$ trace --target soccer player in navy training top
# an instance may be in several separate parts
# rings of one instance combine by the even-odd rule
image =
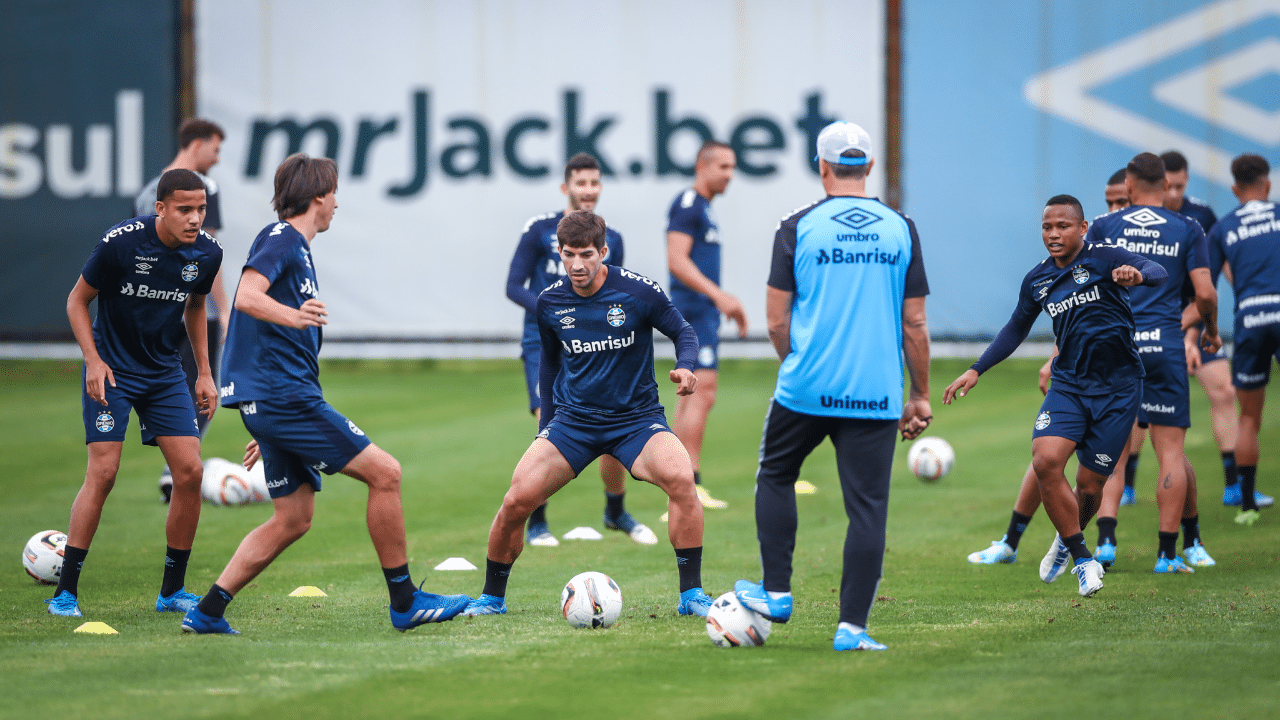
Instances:
[[[669,538],[676,553],[680,588],[678,613],[705,616],[712,601],[701,588],[703,512],[694,489],[692,464],[686,451],[667,425],[654,374],[652,332],[655,328],[675,341],[677,361],[669,376],[681,396],[694,392],[698,380],[692,370],[697,349],[697,335],[654,281],[627,270],[604,265],[608,252],[605,221],[588,210],[567,213],[557,225],[557,241],[567,276],[542,291],[534,308],[541,335],[540,389],[540,431],[513,472],[512,484],[490,528],[484,593],[465,609],[467,615],[504,614],[507,609],[505,598],[510,569],[523,550],[523,525],[531,513],[602,454],[614,455],[636,478],[656,484],[669,496]]]
[[[507,297],[526,309],[521,356],[525,371],[530,411],[537,419],[540,412],[538,385],[540,342],[535,310],[538,293],[565,275],[556,238],[556,226],[565,213],[580,210],[594,210],[602,190],[600,165],[595,158],[585,153],[579,153],[567,160],[561,192],[567,197],[567,210],[535,216],[526,224],[510,266],[506,289]],[[602,455],[599,462],[601,477],[605,485],[606,499],[604,527],[627,533],[636,542],[648,545],[657,544],[657,537],[649,528],[638,522],[626,511],[624,503],[626,471],[614,456]],[[559,544],[546,522],[545,504],[536,509],[527,522],[526,540],[530,545],[554,547]],[[624,262],[623,240],[618,232],[608,227],[606,244],[610,249],[605,263],[621,267]]]
[[[1210,235],[1210,263],[1215,279],[1219,271],[1228,271],[1236,299],[1234,327],[1235,350],[1232,359],[1233,380],[1240,406],[1239,431],[1235,453],[1243,508],[1236,518],[1237,524],[1252,525],[1259,518],[1257,497],[1255,493],[1257,466],[1260,453],[1258,438],[1272,358],[1280,359],[1280,219],[1277,215],[1277,205],[1268,199],[1271,187],[1269,162],[1257,154],[1242,154],[1233,160],[1231,167],[1234,183],[1232,189],[1241,205],[1219,221]]]
[[[1184,533],[1184,553],[1192,565],[1211,566],[1214,562],[1200,542],[1195,475],[1184,451],[1186,429],[1190,426],[1190,399],[1186,349],[1183,342],[1181,293],[1184,283],[1191,284],[1200,316],[1210,318],[1199,339],[1215,351],[1221,346],[1216,327],[1217,297],[1208,268],[1207,242],[1200,225],[1191,219],[1162,207],[1167,179],[1163,160],[1151,153],[1142,153],[1134,157],[1126,168],[1126,185],[1131,207],[1097,218],[1087,232],[1086,242],[1125,248],[1164,266],[1169,278],[1157,287],[1134,287],[1130,292],[1137,347],[1145,372],[1137,421],[1149,426],[1160,468],[1156,496],[1159,512],[1159,546],[1155,573],[1193,572],[1178,555],[1175,545],[1180,523]],[[1124,488],[1122,459],[1114,470],[1098,515],[1099,543],[1094,555],[1108,570],[1117,557],[1116,514]]]
[[[416,590],[409,573],[400,489],[401,465],[324,400],[318,377],[318,358],[327,311],[322,300],[309,246],[317,234],[329,229],[336,210],[337,167],[332,160],[296,153],[286,158],[275,172],[273,205],[280,220],[265,227],[252,244],[240,278],[231,318],[220,397],[224,407],[239,408],[242,421],[253,438],[246,450],[245,467],[262,460],[274,515],[246,536],[204,599],[183,618],[183,632],[237,634],[223,616],[230,600],[310,527],[322,473],[344,473],[368,485],[367,525],[389,589],[391,624],[402,631],[424,623],[446,621],[462,610],[470,599],[466,595],[440,596]]]
[[[1094,245],[1083,240],[1088,227],[1079,200],[1067,194],[1049,199],[1042,216],[1042,240],[1050,255],[1025,275],[1014,314],[976,363],[946,388],[942,402],[949,404],[975,387],[981,374],[1009,356],[1027,336],[1041,311],[1050,314],[1059,352],[1052,364],[1052,384],[1033,427],[1033,461],[1045,510],[1058,533],[1041,565],[1041,579],[1050,583],[1062,574],[1068,557],[1073,558],[1081,596],[1091,596],[1103,587],[1104,569],[1087,550],[1082,529],[1097,511],[1102,488],[1126,442],[1141,399],[1143,368],[1134,340],[1134,322],[1127,288],[1141,284],[1158,285],[1168,276],[1162,266],[1121,248]],[[1074,494],[1064,473],[1067,460],[1074,451],[1080,462]]]
[[[931,421],[928,380],[929,348],[925,300],[928,290],[919,240],[913,222],[865,193],[866,178],[874,163],[869,135],[856,124],[836,121],[822,130],[816,140],[817,160],[826,198],[785,217],[776,230],[766,303],[770,338],[782,363],[764,426],[755,496],[756,521],[763,575],[761,584],[739,579],[734,592],[744,605],[774,621],[788,622],[793,606],[791,591],[792,559],[798,522],[794,489],[803,460],[828,436],[834,445],[848,523],[844,549],[839,622],[832,645],[835,650],[886,650],[864,631],[882,573],[889,490],[896,431],[914,439]],[[903,360],[911,376],[910,400],[903,404]]]
[[[211,418],[216,408],[216,386],[210,370],[206,339],[205,300],[222,261],[222,247],[200,229],[206,210],[205,185],[189,170],[170,170],[159,180],[155,216],[132,218],[109,231],[94,249],[67,301],[68,318],[85,360],[82,403],[88,458],[85,481],[72,506],[62,573],[48,612],[55,615],[80,617],[78,579],[99,523],[104,503],[115,483],[131,408],[138,414],[143,444],[159,446],[173,473],[174,486],[166,526],[167,551],[156,611],[188,611],[200,598],[184,591],[185,573],[200,514],[201,462],[196,410]],[[185,328],[197,360],[196,400],[188,393],[178,349]],[[90,321],[89,305],[97,297],[97,320]]]
[[[721,288],[721,237],[710,203],[714,197],[725,192],[736,167],[735,151],[724,143],[708,139],[701,147],[696,156],[694,184],[675,198],[668,211],[667,248],[671,299],[695,330],[699,345],[695,369],[699,388],[697,393],[678,399],[672,426],[689,453],[695,470],[695,488],[704,507],[720,510],[728,505],[714,498],[701,486],[700,461],[707,417],[715,403],[718,384],[718,333],[721,313],[737,324],[739,337],[746,337],[747,319],[741,300]]]

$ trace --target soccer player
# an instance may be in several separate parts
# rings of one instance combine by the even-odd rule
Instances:
[[[1200,225],[1192,219],[1164,208],[1166,173],[1161,158],[1149,152],[1135,156],[1127,166],[1126,181],[1131,207],[1097,218],[1087,233],[1086,243],[1122,247],[1162,265],[1170,279],[1156,287],[1137,287],[1129,292],[1138,349],[1145,372],[1137,422],[1148,425],[1160,468],[1156,496],[1160,514],[1156,573],[1188,573],[1194,571],[1179,557],[1175,546],[1180,523],[1184,533],[1184,553],[1193,565],[1208,566],[1215,564],[1200,542],[1194,473],[1185,455],[1185,433],[1191,422],[1187,356],[1182,330],[1181,290],[1185,282],[1192,286],[1199,315],[1207,319],[1201,341],[1214,353],[1221,345],[1216,326],[1217,296],[1208,268],[1207,243]],[[1123,465],[1118,466],[1106,490],[1098,516],[1099,541],[1094,556],[1108,569],[1116,559],[1116,512],[1121,499]]]
[[[488,541],[486,575],[483,593],[466,608],[465,615],[504,614],[507,608],[505,601],[509,572],[524,547],[522,528],[529,515],[600,455],[609,454],[621,461],[634,477],[657,485],[669,496],[669,538],[676,551],[680,587],[678,614],[705,616],[712,600],[702,589],[701,572],[703,512],[694,489],[693,470],[687,452],[667,426],[654,375],[652,333],[655,328],[676,342],[677,367],[668,375],[681,396],[693,393],[698,381],[692,369],[697,351],[697,335],[656,283],[633,272],[603,264],[609,253],[605,220],[588,210],[567,213],[557,224],[556,236],[566,275],[541,292],[534,310],[541,336],[539,432],[515,469],[510,487],[492,524]]]
[[[763,574],[760,584],[740,579],[734,592],[742,604],[776,622],[788,622],[794,605],[791,593],[792,560],[798,522],[794,488],[804,459],[827,437],[834,445],[848,523],[843,559],[839,624],[832,643],[835,650],[885,650],[886,646],[870,638],[865,628],[882,574],[890,481],[896,430],[905,438],[916,438],[931,421],[928,380],[929,346],[925,302],[928,288],[919,241],[913,222],[866,194],[866,178],[874,163],[869,135],[856,124],[837,121],[822,129],[816,142],[820,176],[827,197],[782,219],[777,229],[766,298],[769,336],[782,363],[764,426],[756,488],[756,522]],[[910,399],[903,405],[903,357],[911,377]],[[854,235],[842,219],[857,216],[864,231]]]
[[[1253,525],[1259,517],[1257,497],[1255,493],[1257,466],[1260,453],[1258,437],[1272,357],[1280,359],[1280,223],[1276,216],[1276,204],[1268,200],[1271,187],[1269,163],[1260,155],[1245,153],[1234,159],[1231,166],[1234,183],[1232,190],[1241,204],[1218,223],[1210,234],[1210,263],[1214,278],[1221,271],[1227,271],[1236,297],[1234,329],[1235,350],[1232,360],[1233,380],[1240,406],[1236,452],[1242,508],[1235,521],[1244,525]]]
[[[446,621],[462,610],[470,599],[466,595],[438,596],[415,589],[409,572],[400,489],[401,468],[398,462],[325,401],[318,379],[318,354],[328,310],[321,300],[310,248],[316,235],[329,229],[336,210],[337,168],[332,160],[296,153],[286,158],[275,172],[273,204],[280,221],[263,228],[252,245],[241,275],[231,319],[221,397],[224,407],[238,408],[244,425],[253,438],[246,450],[245,467],[262,459],[274,515],[246,536],[204,599],[183,617],[183,632],[237,635],[223,615],[232,598],[310,528],[321,474],[344,473],[368,485],[367,525],[389,589],[391,625],[402,631],[425,623]]]
[[[602,190],[600,166],[595,158],[586,153],[578,153],[566,163],[561,191],[567,198],[567,210],[536,216],[527,222],[511,263],[506,286],[507,297],[526,310],[521,357],[525,372],[530,411],[537,420],[540,413],[538,386],[540,343],[535,311],[538,292],[565,276],[556,240],[556,226],[566,213],[578,210],[594,210]],[[624,507],[626,469],[612,455],[602,455],[599,462],[601,478],[605,486],[606,502],[603,523],[606,528],[625,532],[637,543],[652,545],[658,542],[656,535],[646,526],[636,521]],[[535,509],[528,521],[526,540],[530,545],[555,547],[559,543],[547,524],[545,504]],[[610,250],[606,263],[617,267],[624,263],[623,240],[618,232],[608,227],[606,243]]]
[[[184,169],[194,172],[205,183],[207,208],[202,230],[214,237],[222,225],[220,209],[220,195],[217,183],[206,174],[219,162],[220,148],[226,134],[220,126],[210,121],[191,117],[182,123],[178,131],[180,150],[163,172],[174,169]],[[230,313],[230,309],[220,269],[215,277],[206,304],[206,321],[210,367],[215,383],[218,376],[221,345]],[[136,216],[145,217],[156,213],[157,189],[161,175],[148,182],[135,198],[134,204]],[[198,372],[192,350],[184,335],[180,347],[182,365],[193,402],[197,400],[195,385]],[[170,502],[173,480],[167,465],[158,481],[163,502]],[[202,438],[206,431],[209,418],[199,414],[197,418]]]
[[[668,211],[667,253],[672,301],[696,331],[699,345],[694,373],[698,378],[698,392],[678,399],[673,425],[675,432],[688,451],[693,464],[696,489],[702,506],[714,509],[727,508],[726,502],[713,498],[701,484],[700,465],[707,418],[715,403],[718,384],[718,333],[721,313],[737,324],[739,338],[746,337],[748,322],[741,300],[720,287],[721,253],[719,229],[710,205],[712,199],[725,192],[736,167],[735,153],[727,144],[708,139],[698,151],[693,186],[681,192],[672,203]]]
[[[54,598],[48,601],[50,614],[80,618],[78,581],[106,501],[116,479],[131,408],[138,415],[143,445],[159,446],[173,473],[174,486],[165,531],[167,544],[164,573],[155,610],[187,612],[200,598],[185,591],[185,573],[200,515],[201,461],[197,411],[212,418],[218,397],[207,354],[205,300],[222,261],[222,247],[200,229],[206,208],[205,187],[200,178],[188,170],[169,170],[159,181],[154,216],[133,218],[112,228],[98,243],[67,300],[67,315],[85,360],[82,403],[88,457],[86,478],[72,505],[63,568]],[[177,346],[185,328],[194,352],[198,371],[195,403],[188,393]],[[97,320],[90,321],[89,305],[97,297]]]
[[[1091,596],[1103,587],[1104,568],[1088,552],[1081,529],[1096,511],[1104,483],[1124,447],[1140,402],[1143,368],[1134,340],[1134,323],[1126,288],[1163,283],[1168,274],[1160,265],[1121,248],[1100,246],[1083,241],[1088,228],[1079,200],[1069,195],[1057,195],[1048,200],[1042,216],[1042,240],[1050,255],[1024,277],[1017,306],[1011,318],[977,362],[944,390],[944,405],[964,396],[976,385],[981,374],[1010,355],[1025,338],[1042,310],[1050,315],[1059,352],[1052,363],[1052,384],[1033,427],[1032,460],[1046,512],[1058,533],[1041,564],[1041,579],[1051,583],[1063,573],[1068,557],[1073,558],[1081,596]],[[1074,494],[1063,471],[1073,451],[1080,462]]]
[[[1114,173],[1107,181],[1104,191],[1104,195],[1107,207],[1107,214],[1128,207],[1130,203],[1125,182],[1126,170],[1122,168]]]

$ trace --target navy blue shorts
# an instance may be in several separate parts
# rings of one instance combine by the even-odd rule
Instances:
[[[665,416],[661,411],[630,420],[608,423],[575,415],[564,410],[558,410],[552,421],[537,435],[550,441],[562,454],[574,470],[575,477],[600,455],[612,455],[630,470],[649,439],[659,432],[672,432],[667,424]]]
[[[157,437],[182,436],[199,437],[200,433],[196,420],[195,408],[187,388],[186,377],[179,366],[173,372],[161,378],[146,378],[121,372],[113,372],[116,386],[106,383],[105,392],[108,405],[104,406],[89,397],[84,382],[87,368],[82,367],[82,413],[86,436],[86,444],[105,441],[122,442],[126,433],[131,409],[138,414],[142,444],[155,446]]]
[[[540,406],[539,376],[540,362],[540,337],[535,333],[531,335],[527,332],[522,336],[521,347],[521,358],[524,369],[527,390],[529,401],[529,413],[535,412]]]
[[[1145,344],[1138,347],[1145,373],[1142,383],[1142,398],[1137,416],[1140,423],[1170,427],[1188,428],[1190,424],[1190,403],[1189,380],[1186,365],[1185,345]]]
[[[1244,302],[1245,309],[1237,310],[1234,328],[1233,383],[1238,389],[1251,390],[1266,386],[1269,382],[1272,357],[1280,362],[1280,297],[1276,303]]]
[[[717,370],[719,363],[718,346],[721,315],[714,305],[700,303],[696,304],[678,304],[677,308],[693,328],[697,336],[699,348],[694,370]]]
[[[321,490],[320,472],[332,475],[342,470],[371,443],[362,430],[322,399],[314,399],[296,402],[256,401],[240,403],[239,408],[243,424],[259,445],[269,492],[273,499],[293,494],[303,483],[312,485],[316,493]]]
[[[1111,395],[1093,396],[1080,395],[1050,387],[1034,424],[1033,438],[1048,436],[1062,437],[1077,443],[1077,459],[1081,465],[1102,475],[1110,475],[1128,440],[1142,395],[1142,384],[1140,380],[1135,385]]]

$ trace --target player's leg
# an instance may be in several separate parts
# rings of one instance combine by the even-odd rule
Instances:
[[[73,502],[70,514],[67,542],[64,548],[63,568],[53,598],[47,601],[49,614],[74,617],[82,617],[78,604],[79,591],[78,582],[87,555],[100,521],[104,503],[114,485],[120,462],[122,447],[122,441],[88,442],[88,461],[85,479]]]
[[[1241,511],[1236,518],[1236,522],[1245,525],[1252,525],[1259,518],[1257,498],[1255,494],[1257,466],[1260,455],[1259,437],[1266,390],[1264,386],[1247,389],[1237,387],[1237,395],[1240,407],[1236,453],[1237,467],[1241,492]]]
[[[1098,510],[1096,523],[1098,538],[1094,555],[1105,568],[1109,569],[1116,560],[1118,544],[1116,533],[1118,522],[1118,508],[1125,504],[1124,499],[1130,487],[1127,483],[1130,475],[1129,470],[1132,453],[1135,443],[1140,448],[1146,433],[1141,422],[1136,421],[1116,467],[1108,477],[1104,487]]]
[[[634,541],[643,545],[655,545],[659,540],[651,529],[636,520],[625,508],[625,480],[627,471],[620,461],[610,455],[601,455],[598,460],[600,476],[605,487],[606,501],[603,517],[603,524],[606,529],[617,530],[626,534]]]
[[[882,574],[890,483],[897,428],[895,421],[843,419],[835,422],[831,436],[835,448],[846,513],[849,522],[844,546],[839,625],[834,640],[835,650],[868,649],[886,649],[866,635],[865,628]]]
[[[1199,567],[1210,567],[1216,564],[1202,544],[1198,522],[1197,482],[1196,475],[1190,462],[1184,455],[1184,468],[1187,478],[1187,491],[1181,521],[1183,536],[1183,554],[1188,565]]]
[[[1039,509],[1041,502],[1039,487],[1033,466],[1029,465],[1024,475],[1014,507],[1009,525],[1003,537],[997,541],[993,541],[989,547],[969,554],[967,559],[970,563],[981,564],[1011,563],[1016,560],[1018,545],[1035,512]]]
[[[1154,424],[1150,427],[1153,446],[1159,461],[1159,471],[1156,496],[1159,513],[1159,548],[1155,569],[1156,573],[1176,573],[1193,572],[1180,558],[1176,548],[1177,538],[1186,507],[1188,493],[1185,452],[1185,428]]]
[[[1124,506],[1136,504],[1136,475],[1140,460],[1140,455],[1146,432],[1146,424],[1139,423],[1131,433],[1127,447],[1128,455],[1124,465],[1124,485],[1119,505]]]
[[[828,435],[830,420],[793,412],[772,399],[765,417],[755,489],[755,514],[763,577],[759,584],[739,579],[734,590],[740,601],[755,611],[775,621],[787,622],[794,606],[791,591],[792,563],[798,524],[798,516],[794,487],[804,460]]]
[[[1210,406],[1212,431],[1221,455],[1224,477],[1223,505],[1238,505],[1240,501],[1235,452],[1238,425],[1235,388],[1231,385],[1231,372],[1229,358],[1211,355],[1206,357],[1202,352],[1202,363],[1196,371],[1195,376],[1206,393]]]
[[[158,436],[156,440],[172,474],[172,492],[166,522],[166,556],[163,577],[156,604],[157,611],[188,612],[201,598],[185,591],[185,575],[201,513],[201,494],[202,466],[200,458],[200,438],[192,436]]]
[[[702,487],[700,471],[702,450],[707,420],[717,398],[718,380],[718,369],[698,368],[693,372],[697,378],[697,392],[690,395],[678,398],[676,411],[672,426],[681,442],[687,449],[694,467],[696,492],[703,507],[711,509],[722,509],[728,506],[726,502],[713,498],[706,489]]]
[[[540,339],[536,331],[530,332],[527,328],[522,341],[521,359],[525,374],[526,386],[530,410],[536,424],[540,422],[540,396],[539,379],[540,357]],[[527,544],[538,547],[556,547],[560,544],[550,529],[546,516],[547,504],[543,503],[532,511],[527,521],[526,538]]]

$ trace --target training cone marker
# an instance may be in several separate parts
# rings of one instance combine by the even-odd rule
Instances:
[[[453,557],[445,560],[438,564],[434,569],[440,571],[466,571],[479,569],[476,566],[464,558],[458,557]]]
[[[804,480],[797,480],[794,487],[796,495],[804,495],[815,494],[817,491],[817,487],[808,481]]]
[[[91,621],[83,624],[75,629],[74,632],[79,633],[83,633],[107,635],[118,634],[118,631],[105,623],[96,621]]]
[[[580,526],[570,531],[563,536],[563,539],[570,540],[599,540],[603,538],[602,534],[593,528],[585,526]]]
[[[300,586],[289,594],[290,597],[328,597],[325,592],[314,586]]]

